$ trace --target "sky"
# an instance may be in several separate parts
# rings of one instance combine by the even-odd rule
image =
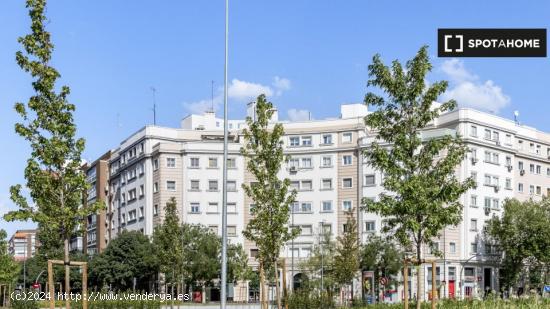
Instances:
[[[461,106],[469,106],[510,118],[517,109],[522,123],[550,133],[548,89],[550,82],[550,58],[437,58],[437,28],[550,28],[550,1],[322,1],[288,0],[268,1],[234,0],[230,2],[229,67],[229,118],[244,118],[246,103],[260,93],[266,93],[279,110],[280,119],[297,120],[310,116],[315,119],[338,116],[340,103],[361,103],[367,90],[368,66],[374,54],[380,53],[385,63],[397,59],[403,62],[413,57],[422,45],[427,43],[434,68],[427,82],[444,79],[450,82],[448,90],[440,99],[456,98]],[[58,85],[67,84],[71,89],[70,101],[78,106],[75,115],[79,135],[87,140],[84,159],[93,160],[145,125],[153,123],[153,94],[151,87],[156,89],[157,125],[177,128],[182,117],[211,107],[212,80],[214,83],[214,105],[221,117],[224,52],[224,0],[162,1],[56,0],[49,3],[47,28],[55,45],[52,64],[62,75]],[[9,197],[9,186],[24,182],[23,172],[29,152],[28,144],[14,133],[14,124],[20,120],[12,108],[15,102],[25,102],[32,95],[31,78],[18,67],[15,61],[15,52],[20,49],[16,38],[29,32],[29,20],[23,0],[0,0],[0,138],[2,170],[0,174],[0,216],[15,207]],[[0,218],[0,226],[11,235],[16,229],[32,227],[33,223],[9,223]]]

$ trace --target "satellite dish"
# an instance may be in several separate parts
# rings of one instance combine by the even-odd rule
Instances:
[[[519,117],[519,111],[517,110],[514,111],[514,116],[517,117]]]

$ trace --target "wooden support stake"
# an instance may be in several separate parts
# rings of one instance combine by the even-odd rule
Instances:
[[[435,300],[436,294],[436,264],[435,260],[431,262],[432,266],[432,295],[431,304],[431,308],[434,309],[436,308],[436,304]]]
[[[404,308],[407,309],[409,308],[408,299],[408,288],[409,290],[408,283],[408,264],[406,259],[405,258],[404,265],[403,275],[404,281]]]
[[[88,303],[87,296],[88,298],[87,291],[87,263],[85,263],[81,266],[82,268],[82,307],[83,309],[87,309],[88,307]]]
[[[55,297],[53,277],[53,265],[52,261],[48,260],[48,266],[47,264],[48,274],[49,296],[49,307],[50,309],[54,309],[55,305]]]
[[[282,274],[283,292],[283,298],[285,302],[285,309],[288,309],[288,296],[287,291],[286,272],[286,262],[285,258],[282,258]]]

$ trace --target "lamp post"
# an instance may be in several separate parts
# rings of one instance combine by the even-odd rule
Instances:
[[[227,173],[228,141],[228,119],[227,110],[228,88],[228,29],[229,25],[228,23],[229,15],[228,17],[229,0],[225,0],[225,36],[224,69],[224,135],[223,158],[223,168],[222,217],[222,250],[221,273],[221,294],[220,309],[225,309],[226,305],[226,297],[227,267]]]

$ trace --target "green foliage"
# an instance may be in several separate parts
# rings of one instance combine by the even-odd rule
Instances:
[[[336,308],[336,306],[332,298],[333,297],[328,297],[324,293],[322,297],[318,293],[313,291],[309,289],[301,289],[290,294],[288,298],[288,307],[294,309],[315,309],[319,308],[327,309]]]
[[[361,255],[361,268],[364,270],[370,270],[374,272],[375,291],[378,291],[378,283],[380,276],[384,276],[388,278],[391,278],[397,275],[402,269],[404,254],[392,241],[373,234],[368,238],[367,243],[363,245]]]
[[[9,253],[8,250],[8,243],[6,238],[7,236],[6,232],[2,229],[0,229],[0,284],[13,284],[15,281],[19,272],[19,265]]]
[[[490,244],[492,242],[502,251],[497,253],[497,257],[500,264],[500,284],[506,288],[512,288],[516,286],[521,275],[531,285],[540,287],[550,279],[542,276],[549,273],[550,262],[550,210],[550,199],[546,197],[540,202],[531,200],[522,202],[514,199],[505,201],[503,217],[495,217],[487,222],[486,242]]]
[[[156,228],[153,237],[153,242],[157,256],[160,268],[160,272],[164,273],[167,282],[172,283],[182,282],[183,278],[184,258],[182,227],[181,229],[178,218],[177,205],[175,198],[173,196],[166,204],[164,211],[164,222]]]
[[[310,257],[300,264],[300,268],[304,271],[308,278],[307,282],[302,284],[307,288],[312,289],[321,287],[321,271],[322,269],[324,294],[331,296],[337,291],[338,285],[336,281],[335,265],[334,267],[336,252],[336,242],[331,239],[331,233],[324,233],[319,243],[314,245]]]
[[[81,169],[81,155],[84,149],[85,140],[75,137],[76,127],[73,117],[75,106],[66,100],[71,90],[66,86],[62,86],[58,94],[55,88],[56,82],[60,75],[58,71],[50,65],[53,47],[49,34],[45,29],[46,15],[45,17],[46,0],[27,0],[26,4],[31,18],[31,33],[18,39],[24,50],[16,52],[16,59],[19,66],[33,77],[32,85],[35,92],[26,104],[19,102],[15,104],[15,111],[22,117],[22,122],[15,124],[15,132],[30,143],[31,156],[27,161],[25,172],[26,186],[34,203],[30,203],[22,191],[23,186],[19,184],[10,188],[11,199],[20,209],[8,212],[4,217],[5,221],[24,220],[31,220],[45,226],[61,239],[68,240],[77,229],[81,220],[90,214],[97,212],[102,205],[98,203],[82,208],[82,195],[88,188],[84,174]]]
[[[12,300],[11,301],[11,308],[14,309],[38,309],[39,307],[39,303],[33,300],[20,300],[14,299]]]
[[[156,256],[158,252],[156,252],[148,237],[137,231],[124,231],[110,242],[105,251],[94,257],[89,264],[90,280],[92,284],[100,288],[105,286],[109,286],[116,291],[125,291],[133,288],[133,279],[136,278],[136,290],[149,290],[149,284],[154,278],[158,271],[158,262]]]
[[[336,253],[334,259],[334,266],[335,280],[338,285],[343,286],[351,283],[353,279],[359,270],[360,262],[359,258],[360,248],[359,238],[357,230],[357,222],[350,210],[347,214],[347,219],[344,231],[342,235],[337,237],[337,242]]]
[[[421,139],[421,130],[425,128],[442,113],[453,110],[456,106],[456,102],[451,100],[438,106],[433,105],[439,95],[445,91],[448,85],[446,81],[435,82],[427,86],[425,78],[432,68],[428,58],[427,46],[423,46],[413,59],[407,62],[405,68],[396,59],[390,67],[383,64],[379,55],[375,55],[372,64],[368,66],[370,79],[367,86],[379,87],[383,91],[384,97],[370,92],[365,96],[365,103],[377,109],[365,118],[366,125],[377,134],[374,142],[364,153],[370,165],[385,174],[383,185],[387,193],[380,194],[379,201],[363,200],[365,210],[377,213],[384,217],[386,221],[384,232],[391,232],[406,249],[415,244],[417,258],[420,259],[422,243],[433,247],[432,239],[438,236],[441,230],[450,225],[457,225],[461,220],[462,206],[458,200],[461,195],[474,185],[472,178],[462,182],[455,176],[455,169],[464,159],[467,149],[460,136],[448,134],[432,139]]]
[[[273,113],[273,104],[267,101],[265,95],[261,95],[257,98],[256,107],[256,119],[252,120],[249,116],[246,120],[248,128],[243,131],[246,144],[240,151],[247,160],[247,170],[255,177],[255,181],[249,185],[243,184],[243,188],[248,196],[254,201],[255,206],[251,210],[252,217],[243,233],[246,238],[254,242],[259,249],[258,258],[266,270],[274,267],[276,262],[279,257],[281,248],[288,241],[296,237],[299,229],[289,229],[288,224],[290,213],[290,204],[294,201],[297,194],[295,190],[290,190],[290,181],[287,177],[283,180],[279,179],[278,174],[285,159],[282,140],[284,133],[283,127],[279,122],[271,127],[269,121]]]

